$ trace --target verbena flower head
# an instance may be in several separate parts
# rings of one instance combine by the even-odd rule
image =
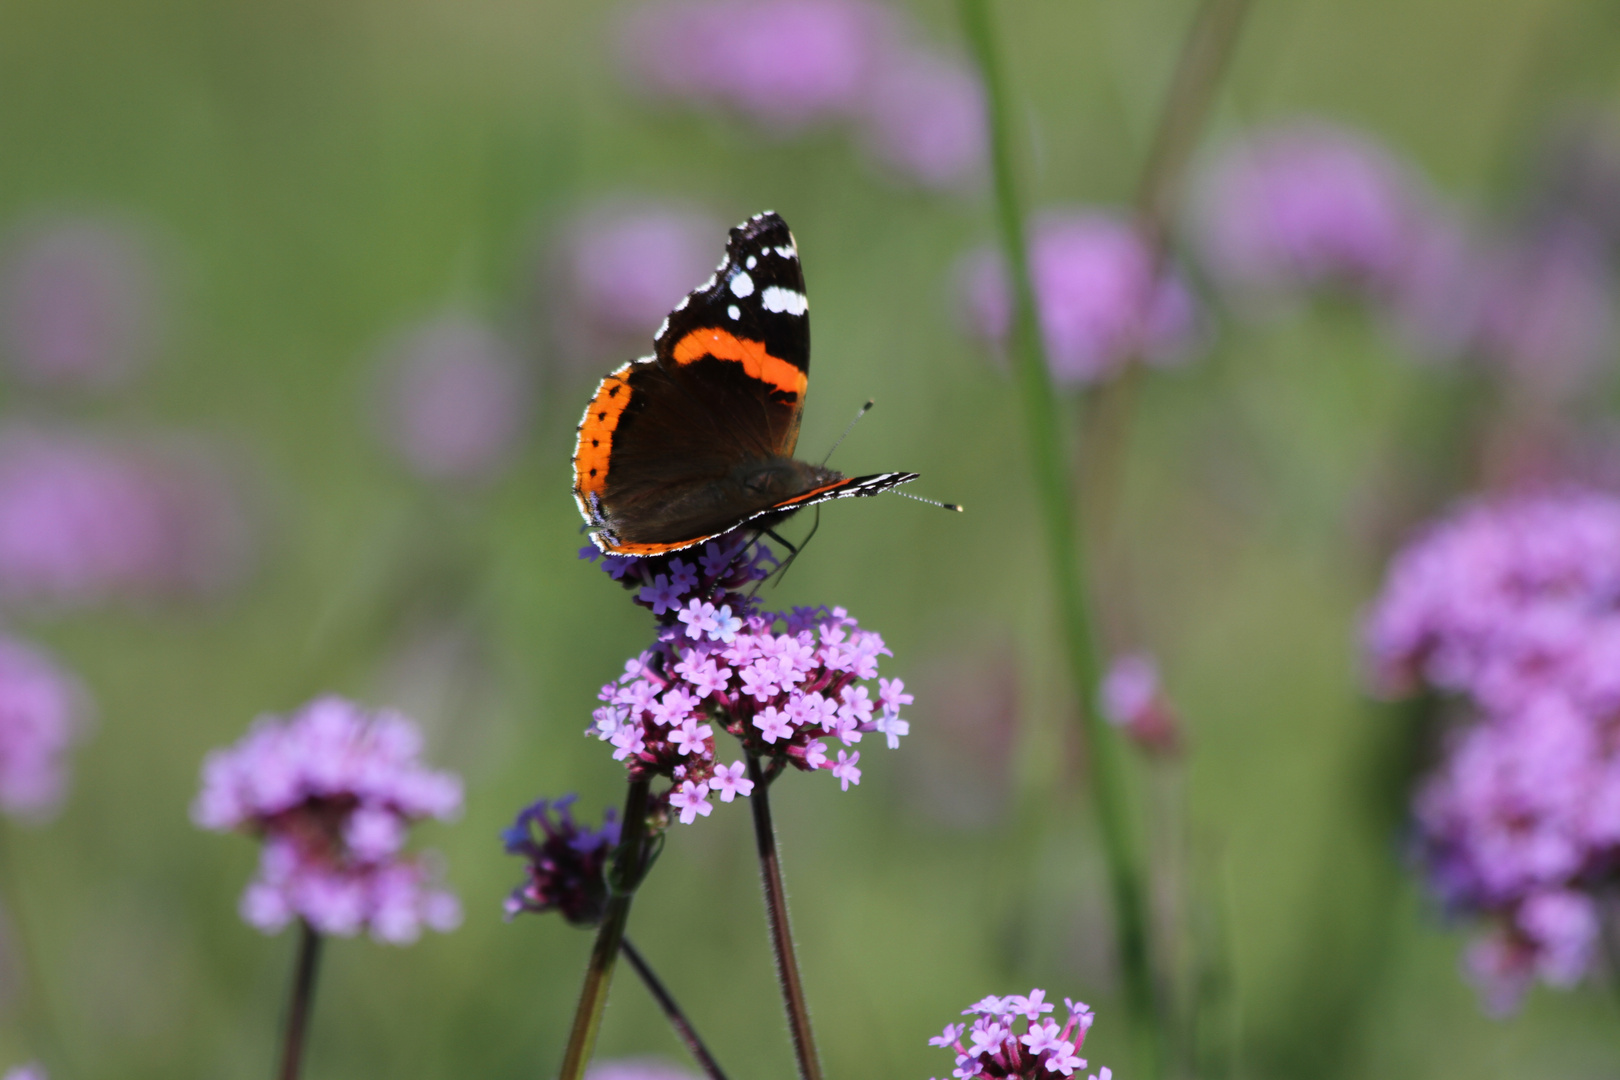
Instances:
[[[235,479],[219,466],[217,448],[173,442],[117,440],[53,428],[16,426],[0,431],[0,598],[60,608],[116,599],[140,599],[207,594],[241,577],[251,547],[247,516]]]
[[[965,65],[931,51],[915,48],[896,52],[874,76],[863,114],[863,141],[868,153],[894,177],[933,190],[961,189],[978,184],[984,177],[988,146],[988,124],[983,89],[975,73]]]
[[[1068,386],[1108,379],[1134,358],[1163,366],[1186,358],[1198,332],[1198,315],[1193,296],[1174,269],[1162,270],[1155,280],[1153,254],[1130,224],[1112,215],[1086,210],[1043,214],[1036,222],[1029,240],[1030,271],[1040,323],[1054,380]],[[971,327],[988,341],[1004,341],[1010,332],[1013,308],[1011,282],[999,254],[987,249],[968,256],[960,270]]]
[[[34,818],[45,817],[58,806],[66,786],[67,752],[82,734],[88,710],[88,696],[79,682],[62,669],[45,652],[14,638],[0,635],[0,812]]]
[[[1121,730],[1134,742],[1151,753],[1170,753],[1176,750],[1179,740],[1175,713],[1161,684],[1156,660],[1145,653],[1132,653],[1116,657],[1107,669],[1099,689],[1099,708],[1104,719]]]
[[[403,944],[417,939],[423,926],[446,932],[460,923],[460,908],[455,896],[435,886],[429,861],[403,853],[410,824],[426,818],[450,819],[459,813],[463,793],[456,775],[427,769],[419,761],[421,737],[414,725],[396,713],[368,709],[336,696],[314,699],[288,718],[262,717],[236,746],[210,754],[203,767],[203,787],[191,810],[194,821],[204,829],[245,831],[264,840],[258,875],[242,896],[241,914],[248,923],[270,934],[301,917],[319,932],[350,937],[365,928],[379,941]]]
[[[1397,283],[1408,255],[1408,242],[1427,209],[1417,182],[1391,153],[1364,134],[1326,123],[1306,120],[1264,129],[1230,149],[1203,180],[1198,219],[1205,256],[1217,279],[1245,294],[1292,293],[1303,287],[1334,285],[1385,294]]]
[[[586,1070],[586,1080],[699,1080],[695,1075],[656,1058],[633,1058],[595,1062]]]
[[[1489,1012],[1510,1012],[1533,980],[1566,987],[1585,974],[1598,938],[1598,910],[1593,897],[1620,863],[1620,578],[1620,501],[1597,492],[1574,490],[1470,504],[1430,530],[1398,557],[1368,621],[1367,642],[1374,678],[1385,692],[1411,692],[1423,686],[1456,699],[1474,721],[1452,732],[1438,766],[1415,797],[1416,849],[1438,897],[1454,912],[1484,916],[1493,928],[1468,954],[1466,966]]]
[[[660,624],[655,646],[627,663],[624,674],[602,688],[590,734],[612,745],[633,776],[664,776],[673,784],[661,797],[684,824],[713,812],[712,798],[728,803],[753,791],[745,760],[750,753],[767,762],[768,777],[789,766],[806,771],[826,771],[846,790],[861,780],[859,744],[867,733],[878,733],[892,749],[910,729],[899,710],[913,700],[901,680],[878,677],[879,656],[891,655],[879,634],[859,627],[843,608],[796,608],[787,613],[765,612],[745,589],[768,576],[775,559],[765,545],[732,535],[669,557],[645,559],[608,556],[601,559],[605,572],[635,592],[635,603],[650,609]],[[738,739],[746,758],[725,762],[715,737],[721,729]],[[595,561],[600,553],[588,546],[580,556]]]
[[[87,218],[42,222],[16,238],[0,263],[0,347],[14,377],[32,385],[67,389],[104,390],[124,384],[147,363],[156,345],[161,323],[156,268],[143,239],[131,229]]]
[[[955,1051],[955,1067],[951,1074],[956,1080],[1049,1080],[1053,1077],[1084,1075],[1088,1062],[1078,1055],[1095,1016],[1085,1004],[1065,999],[1066,1019],[1060,1024],[1054,1015],[1055,1005],[1045,1001],[1045,991],[1036,988],[1029,995],[989,996],[962,1011],[971,1021],[947,1024],[941,1035],[929,1039],[931,1045]],[[1089,1080],[1111,1080],[1112,1071],[1104,1066]]]
[[[381,421],[384,437],[407,466],[428,480],[474,482],[488,479],[510,458],[522,436],[529,414],[529,382],[517,355],[495,329],[468,315],[448,315],[409,329],[386,349],[381,371]]]
[[[1426,530],[1393,560],[1383,589],[1366,619],[1364,639],[1373,685],[1385,694],[1406,694],[1425,684],[1443,692],[1469,695],[1488,708],[1510,707],[1551,687],[1577,694],[1599,710],[1620,706],[1620,670],[1610,674],[1608,659],[1620,645],[1620,499],[1594,491],[1574,489],[1469,502]]]
[[[792,133],[815,123],[853,116],[865,100],[873,75],[879,70],[892,29],[892,18],[882,7],[857,0],[667,0],[634,10],[623,25],[620,53],[629,78],[651,98],[734,112],[773,132]]]
[[[574,821],[570,807],[577,797],[571,794],[553,801],[539,800],[520,812],[512,827],[503,833],[506,852],[527,859],[527,880],[513,891],[504,905],[508,919],[520,913],[558,911],[570,924],[589,927],[601,921],[607,903],[606,866],[619,839],[620,827],[612,807],[605,812],[603,828],[595,831]]]
[[[1565,398],[1588,387],[1614,353],[1616,328],[1612,305],[1615,282],[1599,238],[1589,230],[1566,223],[1560,227],[1538,230],[1500,247],[1478,272],[1480,296],[1471,347],[1518,385],[1551,399]]]

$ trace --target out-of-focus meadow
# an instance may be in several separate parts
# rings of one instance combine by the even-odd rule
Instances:
[[[502,921],[502,900],[522,875],[498,835],[526,801],[577,789],[588,820],[623,799],[623,769],[585,729],[599,689],[649,640],[647,615],[575,554],[584,541],[568,486],[574,422],[596,378],[646,347],[660,317],[720,256],[726,226],[769,207],[793,225],[813,303],[815,366],[800,455],[817,461],[866,398],[878,401],[832,462],[850,473],[915,469],[919,493],[966,504],[960,517],[892,497],[833,505],[771,604],[842,604],[884,635],[915,702],[900,750],[868,740],[859,787],[794,776],[778,787],[776,812],[805,976],[829,1076],[929,1077],[950,1066],[926,1041],[971,1000],[1040,986],[1093,1005],[1092,1062],[1128,1061],[1105,878],[1048,582],[1016,384],[965,318],[963,257],[996,239],[983,173],[884,158],[896,138],[879,124],[762,122],[637,85],[673,37],[641,56],[621,39],[634,6],[421,0],[209,4],[183,0],[8,3],[0,37],[0,215],[6,294],[0,420],[0,586],[7,632],[48,650],[94,704],[54,817],[1,822],[0,1067],[39,1057],[57,1079],[268,1076],[295,935],[262,936],[236,913],[256,844],[198,829],[188,816],[204,754],[324,690],[401,708],[428,732],[427,760],[464,777],[465,814],[418,828],[466,910],[461,928],[402,947],[341,938],[325,954],[308,1077],[543,1076],[560,1058],[591,937],[553,917]],[[1489,395],[1478,378],[1411,345],[1362,304],[1321,296],[1260,316],[1228,303],[1194,241],[1196,191],[1220,149],[1249,128],[1305,116],[1368,132],[1464,221],[1523,221],[1564,138],[1615,131],[1620,22],[1602,6],[1545,0],[1259,3],[1254,4],[1199,141],[1175,252],[1200,312],[1182,363],[1137,380],[1118,487],[1120,545],[1099,591],[1126,610],[1130,643],[1152,649],[1184,730],[1179,762],[1131,767],[1166,950],[1198,970],[1198,1050],[1210,1076],[1600,1077],[1620,1073],[1614,981],[1600,971],[1568,991],[1536,986],[1512,1019],[1488,1019],[1457,965],[1472,925],[1446,917],[1407,863],[1405,714],[1365,692],[1358,623],[1402,537],[1476,482],[1457,431]],[[997,4],[1014,96],[1013,136],[1032,207],[1128,207],[1193,10],[1188,0]],[[630,926],[735,1078],[793,1075],[742,803],[672,831]],[[601,1056],[683,1055],[643,988],[621,970],[601,1038]],[[952,65],[966,62],[952,4],[895,5],[911,39]],[[86,551],[22,518],[35,503],[76,522]],[[29,453],[84,458],[26,489]],[[1581,392],[1596,430],[1613,394],[1601,377]],[[444,354],[475,368],[473,388],[434,372]],[[631,313],[592,310],[593,272]],[[131,566],[73,574],[139,540]],[[613,232],[638,213],[667,223],[624,237]],[[461,394],[481,435],[455,428]],[[128,509],[99,487],[141,489]]]

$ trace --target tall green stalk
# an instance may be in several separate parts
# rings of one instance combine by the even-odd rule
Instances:
[[[1091,790],[1109,872],[1118,947],[1126,1001],[1138,1039],[1140,1076],[1159,1076],[1162,1066],[1163,1028],[1153,986],[1142,873],[1132,837],[1119,739],[1099,717],[1093,705],[1100,674],[1095,637],[1081,575],[1084,553],[1071,502],[1057,400],[1044,353],[1027,263],[1022,200],[1014,173],[1009,136],[1010,107],[987,0],[960,0],[961,19],[984,81],[990,120],[991,161],[1002,246],[1012,275],[1015,303],[1012,348],[1056,602],[1089,758]]]
[[[1015,313],[1012,345],[1059,616],[1090,762],[1090,786],[1108,866],[1125,994],[1138,1040],[1142,1076],[1161,1076],[1166,1060],[1167,1025],[1154,987],[1143,873],[1132,833],[1120,743],[1094,709],[1099,679],[1097,635],[1084,576],[1087,563],[1083,534],[1076,526],[1071,480],[1065,461],[1059,405],[1047,366],[1027,260],[1022,199],[1012,162],[1008,95],[987,0],[960,0],[961,19],[984,81],[989,111],[992,166],[1000,235],[1014,286]],[[1137,193],[1138,227],[1158,262],[1164,258],[1169,217],[1190,152],[1246,12],[1248,0],[1204,0],[1182,51]],[[1115,488],[1131,395],[1129,377],[1102,404],[1105,447],[1089,440],[1087,460],[1101,456],[1100,495],[1109,503]]]

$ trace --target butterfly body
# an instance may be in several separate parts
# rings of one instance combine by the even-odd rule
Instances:
[[[731,230],[726,256],[713,276],[678,305],[656,335],[654,355],[627,363],[601,381],[581,420],[574,458],[574,496],[598,548],[616,555],[650,556],[688,548],[750,523],[763,529],[803,507],[838,498],[872,495],[915,478],[915,473],[888,473],[856,478],[793,458],[808,382],[809,350],[808,307],[796,244],[781,217],[766,212]]]

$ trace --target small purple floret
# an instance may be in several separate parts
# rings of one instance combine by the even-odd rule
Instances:
[[[513,891],[505,905],[508,919],[519,913],[557,911],[570,923],[577,926],[593,926],[601,920],[607,901],[606,866],[621,833],[614,809],[606,810],[602,828],[595,831],[575,821],[570,810],[577,797],[571,794],[553,801],[540,800],[521,811],[513,825],[501,834],[507,853],[525,858],[527,880]]]

